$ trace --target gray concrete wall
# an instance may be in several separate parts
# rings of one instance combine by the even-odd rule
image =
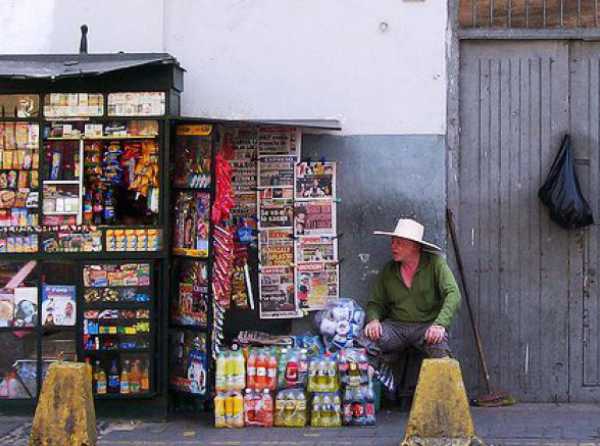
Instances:
[[[389,241],[387,237],[371,235],[374,230],[392,230],[400,217],[414,218],[425,225],[425,239],[444,247],[446,234],[445,225],[446,192],[445,169],[445,139],[443,135],[409,135],[341,136],[304,134],[302,144],[303,158],[313,160],[334,160],[338,162],[337,194],[341,201],[337,207],[338,232],[344,234],[339,240],[340,273],[341,297],[353,297],[363,304],[367,302],[373,281],[383,264],[390,259]],[[294,322],[294,332],[300,332],[307,328],[307,319]]]

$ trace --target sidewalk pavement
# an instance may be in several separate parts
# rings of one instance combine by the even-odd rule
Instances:
[[[151,422],[136,420],[103,419],[98,421],[99,446],[260,446],[375,446],[400,445],[408,415],[405,411],[383,410],[378,415],[377,426],[329,429],[255,428],[233,429],[215,429],[210,425],[212,416],[208,413],[193,417],[178,417],[167,422]],[[499,408],[471,408],[477,433],[488,445],[501,446],[600,446],[600,406],[588,404],[519,404],[511,407]],[[26,446],[31,424],[31,418],[0,416],[0,446]]]

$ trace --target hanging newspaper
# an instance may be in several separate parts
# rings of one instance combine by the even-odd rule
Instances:
[[[272,155],[294,155],[298,159],[300,155],[301,131],[299,129],[286,127],[271,127],[263,126],[258,128],[257,143],[259,156]]]
[[[259,314],[261,319],[284,319],[301,317],[302,313],[299,311],[294,292],[294,267],[262,267],[259,282],[260,293]]]
[[[234,157],[230,162],[233,172],[232,181],[235,203],[231,213],[233,221],[236,227],[236,240],[242,243],[252,243],[256,242],[257,216],[257,196],[256,192],[257,170],[256,131],[255,127],[223,127],[224,139],[230,142],[234,149]]]
[[[295,236],[299,236],[336,235],[336,222],[335,205],[332,200],[321,200],[315,201],[295,202],[294,209],[294,231]]]
[[[296,244],[296,263],[319,262],[328,262],[337,261],[338,257],[337,248],[337,239],[330,236],[304,236],[299,238]]]
[[[291,228],[293,224],[294,208],[293,210],[294,203],[292,199],[275,199],[273,200],[261,200],[259,206],[259,229],[274,228]]]
[[[338,286],[338,263],[308,263],[298,264],[296,269],[297,273],[296,286],[296,300],[298,301],[300,308],[310,311],[323,309],[329,301],[337,299],[339,295]]]
[[[296,165],[295,174],[295,200],[322,199],[331,199],[336,197],[336,192],[335,188],[336,180],[336,164],[333,162],[303,162]]]
[[[285,187],[294,188],[294,167],[296,163],[296,155],[289,155],[287,156],[269,156],[261,157],[258,161],[258,188],[271,187]]]
[[[261,266],[292,266],[294,261],[294,245],[292,231],[291,229],[273,229],[269,230],[264,230],[260,232],[260,260]]]

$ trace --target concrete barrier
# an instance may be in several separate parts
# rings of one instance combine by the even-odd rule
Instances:
[[[410,413],[405,432],[405,436],[401,446],[478,446],[484,444],[476,436],[461,372],[459,363],[453,359],[427,359],[423,361]]]
[[[44,381],[34,418],[29,444],[31,446],[96,446],[96,423],[92,391],[92,387],[90,366],[82,363],[64,362],[57,362],[50,365],[48,372]]]

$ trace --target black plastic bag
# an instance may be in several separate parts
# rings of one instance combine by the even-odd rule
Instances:
[[[581,192],[574,166],[573,154],[570,145],[570,135],[565,135],[560,149],[552,165],[547,178],[537,194],[540,199],[549,209],[551,219],[565,229],[576,229],[590,225],[594,223],[592,211],[588,203]]]

